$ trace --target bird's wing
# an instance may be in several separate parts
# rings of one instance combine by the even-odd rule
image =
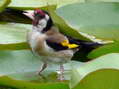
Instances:
[[[58,42],[52,41],[49,39],[46,41],[48,45],[49,46],[55,50],[57,51],[70,49],[81,48],[79,49],[83,48],[90,49],[90,48],[93,49],[98,47],[102,45],[104,45],[96,42],[94,42],[86,41],[77,39],[67,36],[66,35],[67,40],[62,41]],[[58,40],[58,39],[57,38],[57,40]]]
[[[46,42],[48,45],[50,47],[56,51],[67,50],[68,48],[69,47],[63,46],[59,43],[49,41],[51,40],[46,40]]]
[[[52,41],[51,39],[47,39],[46,42],[47,43],[49,47],[53,48],[55,51],[59,51],[63,50],[72,49],[79,48],[80,45],[71,41],[71,43],[69,39],[65,39],[64,41]]]
[[[46,42],[48,45],[50,47],[57,51],[65,50],[69,49],[73,49],[79,47],[79,45],[75,43],[71,42],[70,44],[70,39],[65,35],[59,32],[59,29],[55,26],[53,26],[50,28],[51,29],[44,33],[48,36],[48,37],[46,41]]]

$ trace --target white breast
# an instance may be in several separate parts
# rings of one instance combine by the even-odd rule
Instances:
[[[28,38],[28,44],[29,42],[31,49],[32,47],[32,50],[33,52],[36,47],[37,45],[38,47],[39,42],[38,44],[39,40],[41,40],[43,41],[39,44],[44,46],[42,50],[40,51],[48,51],[50,49],[46,44],[46,40],[45,42],[46,35],[41,33],[37,31],[34,31],[34,30],[28,33],[28,35],[27,40]]]
[[[37,43],[37,38],[40,37],[38,36],[42,34],[40,34],[36,31],[30,31],[32,32],[28,32],[28,38],[27,36],[28,42],[30,45],[32,49],[32,50],[36,47]]]

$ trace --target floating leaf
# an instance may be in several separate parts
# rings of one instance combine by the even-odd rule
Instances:
[[[1,67],[0,71],[0,75],[7,75],[12,73],[29,72],[40,70],[37,68],[40,68],[41,64],[40,59],[41,59],[40,57],[38,58],[33,55],[29,50],[22,50],[18,51],[0,51],[0,69]]]
[[[75,30],[68,26],[66,22],[59,16],[56,14],[56,12],[49,8],[48,9],[48,10],[53,20],[53,21],[58,27],[61,32],[69,36],[71,36],[75,38],[78,38],[84,40],[89,40],[87,41],[91,40],[83,36]]]
[[[118,0],[85,0],[85,2],[119,2]]]
[[[21,42],[23,43],[19,43],[7,44],[0,44],[0,50],[17,50],[30,49],[29,45],[25,42]]]
[[[75,3],[79,1],[80,0],[72,0],[74,1],[70,0],[29,0],[31,1],[27,0],[22,1],[20,0],[12,0],[12,1],[9,6],[10,7],[22,9],[33,9],[41,7],[47,7],[47,5],[58,5],[58,7],[68,4]]]
[[[69,89],[68,84],[64,82],[49,83],[34,83],[23,81],[18,80],[14,80],[8,77],[4,76],[5,77],[0,77],[0,88],[1,88],[5,89],[3,88],[8,89]]]
[[[21,24],[11,23],[7,23],[5,24],[0,24],[0,38],[1,36],[0,40],[0,44],[10,44],[15,43],[26,42],[26,35],[28,31],[28,30],[32,29],[32,26],[31,25]]]
[[[57,69],[56,64],[55,67],[50,66],[50,67],[45,70],[41,75],[38,75],[37,72],[42,65],[41,61],[39,60],[43,60],[42,57],[37,57],[32,54],[29,50],[23,50],[19,51],[0,51],[0,74],[1,76],[5,76],[5,75],[9,77],[0,77],[0,87],[6,87],[16,89],[16,88],[19,89],[23,88],[24,89],[42,89],[40,88],[44,89],[69,89],[67,82],[59,82],[59,80],[57,78],[57,73],[55,72]],[[18,80],[22,80],[23,81],[18,81]],[[60,86],[58,87],[56,88],[56,86]],[[69,73],[68,74],[69,76]],[[10,79],[11,78],[13,79]]]
[[[88,54],[88,58],[93,59],[100,56],[110,53],[119,53],[119,42],[113,42],[115,43],[108,44],[100,47],[94,50],[90,53]]]
[[[43,64],[41,60],[43,60],[45,59],[39,56],[40,57],[38,57],[33,54],[32,53],[31,51],[27,50],[21,50],[17,51],[0,51],[0,76],[6,75],[14,79],[23,80],[32,81],[30,80],[34,81],[38,80],[41,82],[54,82],[58,81],[57,79],[57,75],[56,71],[59,70],[59,65],[54,65],[52,64],[53,65],[48,64],[48,66],[45,71],[42,72],[41,76],[37,76],[39,75],[37,74],[40,69],[42,65]],[[69,72],[71,71],[67,71],[63,74],[67,77],[64,78],[67,80],[69,80]],[[65,66],[64,64],[66,70],[70,70],[70,66],[68,62]],[[40,80],[38,79],[42,79]]]
[[[22,1],[20,0],[12,0],[12,1],[9,6],[10,7],[20,9],[33,9],[37,8],[46,7],[48,5],[55,5],[57,1],[55,0],[51,0],[53,1],[49,0],[49,3],[48,0],[29,0],[31,1],[27,0]]]
[[[119,88],[118,81],[119,83],[119,76],[118,78],[119,72],[119,70],[113,69],[100,69],[102,70],[98,70],[88,74],[85,78],[81,80],[79,84],[73,88],[71,89],[94,89],[98,88],[103,89],[109,89],[107,88],[115,89]]]
[[[3,23],[5,24],[0,24],[0,38],[1,36],[0,41],[0,50],[16,50],[25,49],[29,49],[29,47],[27,43],[26,42],[26,37],[28,30],[32,29],[32,26],[30,25],[25,24],[21,24],[7,23]]]
[[[77,67],[72,70],[72,77],[70,85],[71,88],[76,89],[80,89],[75,87],[80,87],[82,89],[87,89],[87,87],[85,87],[85,86],[89,86],[88,87],[88,89],[95,89],[97,87],[101,87],[99,88],[104,89],[105,86],[106,88],[109,87],[109,88],[112,87],[115,89],[114,87],[119,87],[116,83],[117,83],[117,80],[119,80],[118,78],[116,81],[117,75],[115,75],[115,72],[113,72],[113,70],[115,71],[115,68],[116,70],[119,69],[119,54],[117,53],[113,53],[111,54],[105,55],[100,57],[96,59],[86,63],[82,66],[79,66],[79,68]],[[104,69],[109,69],[109,72],[104,71],[103,70],[101,75],[100,72],[96,71],[98,70],[102,70]],[[91,77],[90,76],[93,71],[95,75],[96,73],[96,76],[92,78],[93,77]],[[108,80],[112,80],[114,82],[109,81],[111,82],[108,81],[109,84],[106,83],[108,82],[104,82],[108,79]],[[103,75],[104,74],[103,78],[100,79],[102,80],[96,80]],[[85,79],[89,76],[90,78],[88,78],[89,79],[85,81]],[[88,81],[88,82],[89,83],[84,86],[84,84]],[[92,82],[95,87],[91,87],[92,84]],[[116,72],[119,73],[119,71]],[[116,76],[112,76],[113,75],[114,75]],[[97,72],[94,72],[95,71]],[[117,85],[114,85],[115,84]]]
[[[88,35],[92,35],[96,37],[97,38],[103,39],[106,40],[119,40],[119,34],[118,36],[119,30],[119,3],[81,3],[83,4],[79,3],[77,3],[75,4],[67,5],[58,9],[57,10],[58,15],[62,17],[66,22],[69,26],[75,29],[79,32],[87,33]]]

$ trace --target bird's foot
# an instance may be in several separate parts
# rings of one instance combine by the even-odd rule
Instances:
[[[41,74],[46,67],[47,67],[47,63],[44,63],[41,68],[40,71],[37,72],[38,75],[42,75]]]
[[[37,71],[36,74],[40,76],[41,74],[42,76],[41,72]]]
[[[65,80],[64,75],[59,73],[58,76],[58,80],[62,81]]]
[[[65,80],[64,75],[64,68],[62,64],[60,66],[60,71],[58,73],[58,80],[62,81]]]

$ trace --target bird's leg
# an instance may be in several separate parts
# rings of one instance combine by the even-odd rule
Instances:
[[[44,63],[41,68],[39,72],[38,71],[39,76],[43,70],[47,67],[47,63]]]
[[[62,81],[63,79],[64,81],[64,68],[63,64],[60,64],[60,72],[58,76],[58,79]]]

